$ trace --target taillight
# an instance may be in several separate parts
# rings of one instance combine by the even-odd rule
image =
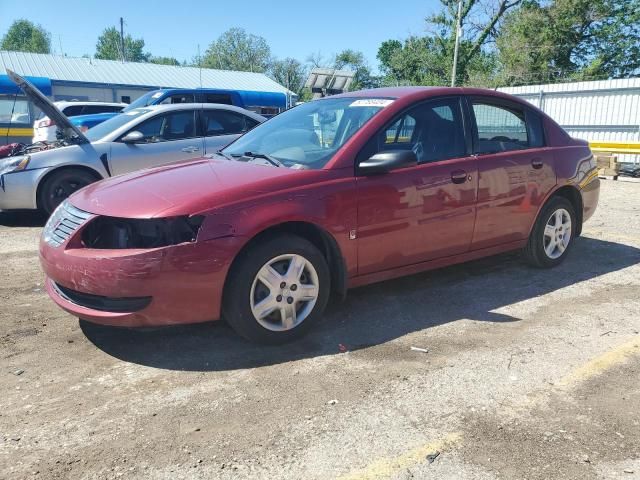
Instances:
[[[55,126],[55,122],[49,118],[45,118],[38,123],[38,127],[42,128],[43,127],[48,127]]]

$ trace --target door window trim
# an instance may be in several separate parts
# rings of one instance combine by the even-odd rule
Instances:
[[[165,116],[186,111],[191,111],[194,118],[194,122],[198,121],[197,113],[200,109],[177,109],[160,113],[154,116],[145,119],[141,121],[133,127],[118,137],[115,141],[121,143],[123,138],[130,133],[137,130],[137,127],[144,123],[155,119],[159,117]],[[202,138],[198,131],[197,124],[194,124],[194,134],[193,136],[176,139],[164,140],[166,139],[156,142],[147,142],[136,144],[139,145],[149,145],[162,144],[170,142]]]
[[[546,138],[542,116],[525,105],[519,103],[512,100],[489,96],[479,95],[465,95],[465,102],[469,117],[469,122],[471,125],[471,137],[473,148],[473,154],[480,156],[492,155],[500,153],[524,152],[533,149],[546,147]],[[519,111],[523,114],[527,136],[527,148],[508,150],[497,152],[478,152],[479,134],[475,114],[473,107],[473,102],[505,109]],[[533,114],[538,117],[541,124],[542,146],[530,146],[531,140],[531,126],[529,120]]]
[[[221,108],[205,109],[204,108],[200,110],[197,133],[204,138],[214,138],[222,136],[237,135],[242,135],[252,129],[248,128],[247,121],[248,116],[238,112]],[[212,135],[206,135],[206,129],[204,125],[205,116],[205,112],[210,112],[208,111],[219,112],[221,111],[242,117],[244,125],[242,131],[234,133],[223,133]],[[259,125],[259,121],[255,126],[251,128],[254,128]],[[206,105],[212,105],[211,103]]]
[[[453,160],[470,157],[473,152],[473,148],[470,123],[465,110],[466,106],[465,96],[460,94],[450,94],[440,96],[430,97],[407,106],[393,117],[372,135],[367,140],[355,157],[354,166],[355,175],[360,176],[357,174],[359,163],[368,159],[361,157],[371,140],[390,128],[394,124],[414,108],[445,100],[458,100],[458,106],[461,117],[463,129],[463,135],[465,146],[465,151],[463,156],[450,158],[429,162],[425,162],[402,170],[409,170],[419,167],[437,164]]]

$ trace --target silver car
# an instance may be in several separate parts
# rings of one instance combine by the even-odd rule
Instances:
[[[60,202],[77,190],[95,181],[141,169],[200,157],[216,152],[242,134],[265,120],[262,116],[234,106],[218,104],[178,104],[150,106],[136,109],[118,115],[92,128],[84,134],[43,95],[34,87],[14,73],[12,78],[41,110],[56,122],[60,133],[60,146],[0,160],[0,210],[21,209],[40,209],[50,214]]]

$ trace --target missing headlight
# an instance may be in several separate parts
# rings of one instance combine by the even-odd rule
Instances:
[[[97,218],[87,225],[83,232],[82,237],[83,244],[88,248],[103,249],[122,249],[155,248],[195,241],[198,232],[203,220],[203,216],[166,218],[158,219],[128,219],[102,216]]]

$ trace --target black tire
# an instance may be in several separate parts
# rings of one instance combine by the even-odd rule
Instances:
[[[556,196],[550,199],[544,206],[539,214],[531,233],[527,244],[523,252],[525,260],[532,266],[540,268],[551,268],[561,263],[567,256],[573,245],[578,228],[576,212],[571,202],[564,197]],[[565,210],[569,215],[571,222],[571,229],[567,245],[561,253],[556,248],[555,252],[559,253],[559,257],[553,258],[546,252],[545,248],[548,244],[545,234],[545,228],[552,217],[556,212]]]
[[[303,238],[294,235],[282,234],[259,241],[240,254],[241,256],[233,265],[228,275],[223,298],[222,316],[238,334],[251,341],[263,344],[282,344],[298,338],[306,333],[322,316],[330,294],[330,277],[329,270],[325,257],[312,243]],[[253,288],[259,271],[270,261],[286,255],[294,255],[301,256],[312,265],[317,275],[318,291],[315,302],[301,323],[288,330],[274,331],[262,325],[254,315],[251,307],[252,295],[257,295]],[[270,295],[282,294],[282,289],[275,292],[268,290]],[[276,317],[283,318],[278,311],[273,310]],[[267,287],[256,284],[255,289]],[[285,299],[280,295],[283,308]],[[303,275],[307,273],[306,266]],[[300,305],[304,308],[303,301]],[[266,319],[262,323],[268,323]]]
[[[74,168],[66,168],[49,175],[44,181],[39,189],[38,200],[39,209],[49,216],[61,202],[73,193],[81,188],[99,180],[96,176],[85,170]]]

